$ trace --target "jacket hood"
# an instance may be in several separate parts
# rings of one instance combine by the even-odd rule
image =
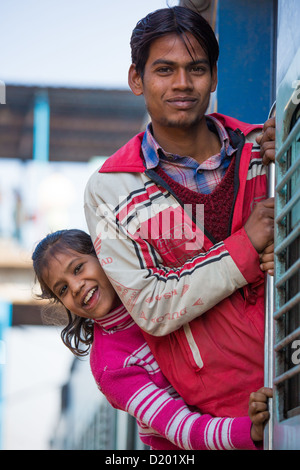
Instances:
[[[100,173],[122,172],[135,173],[135,172],[142,173],[146,170],[145,169],[141,152],[141,145],[144,135],[144,131],[135,136],[116,152],[107,159],[99,170]],[[234,118],[218,113],[210,114],[220,121],[226,129],[228,128],[234,131],[239,130],[246,136],[253,131],[262,129],[262,125],[245,123]]]

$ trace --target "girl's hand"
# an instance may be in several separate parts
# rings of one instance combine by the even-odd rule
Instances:
[[[262,441],[263,439],[264,427],[270,416],[268,411],[267,400],[273,397],[273,390],[270,388],[264,387],[255,392],[251,393],[249,401],[249,409],[248,413],[250,418],[252,422],[251,433],[251,437],[253,441]]]
[[[269,275],[273,276],[274,274],[274,243],[265,248],[265,249],[260,255],[260,263],[261,261],[260,267],[262,271],[267,271]]]

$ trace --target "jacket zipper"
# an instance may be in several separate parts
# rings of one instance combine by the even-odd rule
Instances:
[[[184,332],[188,342],[194,360],[198,368],[200,369],[204,366],[203,361],[200,352],[199,348],[196,343],[193,336],[191,329],[189,324],[184,324],[186,325],[183,325]]]

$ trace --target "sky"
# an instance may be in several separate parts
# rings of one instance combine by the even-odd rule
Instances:
[[[17,84],[117,88],[127,88],[127,73],[130,62],[130,51],[129,44],[131,33],[137,22],[151,11],[180,3],[175,0],[27,0],[1,0],[0,29],[0,79],[7,84]]]
[[[0,20],[0,80],[7,84],[47,86],[114,88],[128,89],[127,74],[130,63],[130,51],[129,44],[131,33],[138,20],[151,11],[178,4],[177,0],[6,0],[2,0]],[[7,353],[5,393],[6,413],[5,411],[4,450],[47,450],[58,415],[60,402],[60,388],[67,380],[72,359],[71,354],[62,344],[58,330],[40,327],[12,327],[7,336]]]

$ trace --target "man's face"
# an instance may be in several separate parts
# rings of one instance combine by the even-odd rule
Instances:
[[[129,82],[133,92],[137,94],[143,94],[148,111],[152,121],[154,136],[156,130],[160,131],[167,128],[183,128],[188,129],[197,125],[202,119],[208,107],[211,92],[216,89],[217,81],[217,72],[216,68],[211,72],[207,55],[193,36],[188,34],[188,43],[192,56],[189,53],[181,38],[175,34],[170,34],[155,40],[150,47],[149,56],[145,66],[143,79],[136,73],[133,65],[129,73]],[[135,79],[130,82],[130,78]]]

